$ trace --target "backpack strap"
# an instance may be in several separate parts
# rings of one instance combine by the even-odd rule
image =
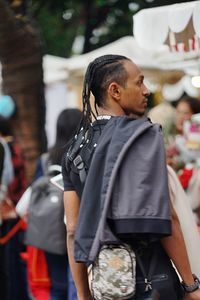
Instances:
[[[91,157],[90,144],[91,138],[93,135],[93,129],[92,124],[89,129],[85,132],[84,132],[82,127],[79,132],[74,138],[67,152],[67,154],[65,160],[65,166],[68,170],[69,166],[69,163],[72,163],[79,175],[80,179],[81,182],[84,183],[86,178],[87,172],[88,162]]]
[[[151,280],[152,276],[154,273],[157,261],[157,256],[155,252],[153,252],[150,262],[149,268],[148,272],[146,272],[144,264],[140,256],[140,254],[136,252],[136,259],[141,271],[144,278],[145,288],[145,292],[152,290],[152,284]]]
[[[47,152],[48,153],[43,153],[40,157],[42,170],[43,174],[47,174],[48,173],[49,163],[49,153]]]
[[[97,144],[96,143],[98,138],[100,134],[98,135],[94,135],[94,132],[92,124],[86,133],[84,133],[82,129],[75,137],[74,141],[69,148],[66,159],[66,166],[67,170],[69,167],[69,162],[71,162],[77,171],[79,175],[80,179],[81,182],[84,183],[86,179],[87,173],[91,160],[93,152]]]
[[[41,162],[42,170],[44,175],[51,175],[53,173],[58,172],[56,173],[61,173],[61,166],[56,164],[51,165],[49,159],[49,153],[43,153],[41,156]]]
[[[60,165],[50,165],[48,168],[48,172],[46,172],[50,175],[52,173],[57,172],[61,173],[62,168],[61,167]]]
[[[87,175],[85,167],[85,162],[83,160],[81,155],[80,154],[78,155],[74,158],[73,163],[75,167],[76,168],[77,168],[79,174],[80,180],[83,184],[85,182],[86,176]]]
[[[76,134],[74,138],[73,138],[71,143],[67,152],[67,159],[69,162],[73,162],[74,159],[82,146],[81,146],[86,140],[87,131],[84,135],[83,129],[82,127],[78,134]]]

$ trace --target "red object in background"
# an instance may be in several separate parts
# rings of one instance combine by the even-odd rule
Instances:
[[[179,174],[179,179],[181,183],[183,188],[186,190],[188,188],[189,182],[193,174],[193,169],[183,169],[180,175]]]
[[[171,146],[166,147],[166,154],[168,158],[174,158],[172,157],[176,156],[180,155],[180,153],[178,149],[177,149],[175,145],[171,145]]]
[[[50,290],[51,284],[48,272],[48,269],[45,256],[44,251],[43,251],[31,246],[27,246],[27,255],[26,260],[27,258],[28,278],[28,282],[31,293],[36,300],[49,300],[50,298]]]
[[[5,244],[20,230],[25,230],[27,225],[26,224],[23,220],[24,219],[20,219],[12,228],[6,235],[0,238],[0,244]]]

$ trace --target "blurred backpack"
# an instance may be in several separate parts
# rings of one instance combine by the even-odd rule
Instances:
[[[64,212],[63,193],[60,189],[55,186],[50,182],[50,178],[56,174],[61,173],[61,167],[58,165],[51,165],[44,168],[45,171],[43,175],[34,181],[31,186],[32,190],[28,212],[28,219],[27,228],[25,236],[25,244],[34,246],[45,251],[56,254],[66,254],[67,251],[66,246],[66,227],[64,223]],[[40,158],[44,160],[44,155]],[[46,161],[48,159],[45,157]]]

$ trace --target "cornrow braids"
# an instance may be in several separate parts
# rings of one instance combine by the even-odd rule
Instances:
[[[80,126],[87,130],[89,125],[92,121],[93,116],[96,120],[96,115],[98,115],[97,110],[97,106],[102,106],[105,101],[105,95],[106,89],[110,83],[110,82],[115,81],[120,84],[124,86],[127,78],[127,74],[125,69],[122,63],[123,60],[129,60],[127,57],[119,55],[105,55],[95,59],[95,60],[90,63],[87,69],[84,80],[82,97],[83,109],[83,119]],[[91,91],[95,99],[94,104],[95,110],[95,114],[93,111],[91,105],[90,99]]]
[[[70,150],[68,152],[68,158],[71,157],[71,162],[78,152],[80,147],[84,147],[86,143],[90,141],[93,134],[93,129],[91,125],[93,117],[95,119],[98,114],[97,110],[97,106],[101,107],[105,103],[106,93],[107,88],[112,81],[114,81],[123,86],[125,86],[127,78],[127,73],[123,65],[122,61],[129,60],[127,57],[119,55],[105,55],[97,58],[89,64],[85,75],[83,87],[82,100],[83,107],[82,118],[80,125],[74,138],[71,142]],[[90,99],[91,91],[93,95],[95,100],[94,102],[95,112],[92,109]]]

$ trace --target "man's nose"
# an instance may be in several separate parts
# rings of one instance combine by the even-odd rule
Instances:
[[[146,85],[144,83],[144,89],[143,93],[146,97],[150,96],[150,92]]]

